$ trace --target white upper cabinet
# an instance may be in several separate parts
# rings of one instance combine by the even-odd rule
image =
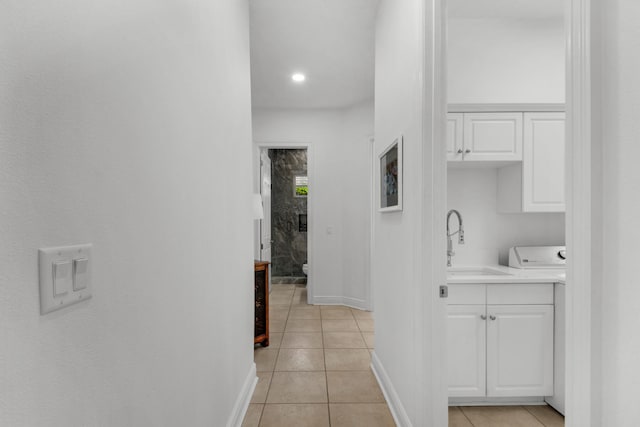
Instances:
[[[561,112],[526,112],[524,116],[524,134],[523,163],[504,167],[498,169],[498,211],[506,213],[529,212],[565,212],[565,114]]]
[[[512,113],[507,112],[503,113],[464,113],[463,160],[468,161],[522,161],[523,134],[522,136],[523,113]]]
[[[486,166],[490,164],[498,166],[521,161],[523,146],[523,112],[453,112],[448,114],[447,125],[447,159],[452,165],[456,164],[462,167],[465,163],[470,166]]]
[[[524,113],[524,146],[523,169],[523,212],[565,212],[565,113]]]
[[[462,160],[463,148],[463,113],[449,113],[447,117],[447,159],[450,161]]]
[[[498,167],[498,190],[497,211],[504,213],[535,212],[565,212],[565,112],[558,111],[565,107],[559,104],[537,105],[458,105],[448,114],[447,125],[447,158],[450,168]],[[469,108],[468,112],[462,108]]]

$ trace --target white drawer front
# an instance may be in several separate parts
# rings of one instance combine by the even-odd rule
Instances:
[[[447,304],[457,304],[461,305],[478,304],[486,304],[486,284],[452,284],[447,286],[449,290]]]
[[[553,284],[548,284],[495,284],[487,285],[487,304],[554,304]]]

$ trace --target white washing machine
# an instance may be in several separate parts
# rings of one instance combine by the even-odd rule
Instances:
[[[545,401],[564,416],[565,410],[565,311],[566,246],[523,246],[511,248],[509,252],[509,266],[522,269],[530,269],[549,270],[550,274],[555,274],[563,282],[554,284],[554,395],[545,397]]]

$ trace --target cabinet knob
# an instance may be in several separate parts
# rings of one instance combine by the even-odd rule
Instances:
[[[457,152],[459,154],[463,153],[463,150],[462,149],[458,149]]]
[[[496,316],[492,315],[488,316],[490,317],[490,320],[496,320]]]
[[[483,320],[486,320],[487,318],[487,316],[483,314],[481,316],[480,314],[480,318]]]
[[[464,152],[466,153],[464,154],[468,154],[472,152],[471,151],[470,149],[466,149]]]

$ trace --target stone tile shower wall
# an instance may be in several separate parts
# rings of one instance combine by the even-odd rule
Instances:
[[[286,277],[305,278],[301,265],[307,262],[307,233],[299,230],[299,214],[307,214],[307,197],[294,197],[294,175],[307,175],[307,155],[306,150],[290,149],[273,149],[268,151],[272,164],[272,212],[271,216],[272,232],[272,274],[274,282],[280,277]]]

